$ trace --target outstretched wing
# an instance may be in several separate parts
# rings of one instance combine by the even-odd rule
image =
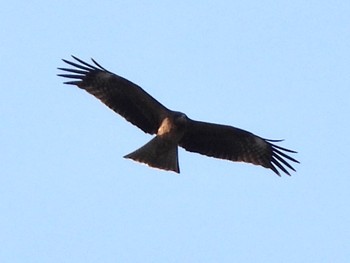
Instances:
[[[89,64],[73,56],[72,57],[77,61],[75,62],[68,61],[63,59],[64,62],[74,67],[75,68],[59,68],[60,70],[70,73],[68,74],[57,74],[59,76],[75,80],[65,82],[65,84],[75,85],[93,95],[100,100],[110,108],[147,133],[152,134],[156,133],[164,117],[168,114],[169,110],[146,92],[142,88],[122,77],[112,73],[105,69],[92,59],[94,65]]]
[[[290,161],[298,163],[299,162],[285,153],[285,152],[292,153],[296,152],[281,147],[271,143],[279,141],[269,140],[261,138],[249,132],[229,126],[189,120],[188,121],[187,128],[183,137],[179,143],[179,145],[188,151],[195,152],[209,156],[234,161],[240,161],[250,163],[272,169],[277,175],[280,175],[278,168],[288,175],[290,175],[286,168],[288,168],[294,171],[296,170],[286,161]]]

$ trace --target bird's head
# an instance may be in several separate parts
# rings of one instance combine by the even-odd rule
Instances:
[[[177,125],[185,125],[187,123],[188,119],[187,115],[181,112],[174,112],[173,119],[174,124]]]

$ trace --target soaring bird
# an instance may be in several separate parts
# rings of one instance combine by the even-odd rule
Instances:
[[[280,176],[280,170],[290,176],[288,169],[295,171],[289,162],[300,163],[286,153],[297,153],[274,144],[282,140],[271,140],[262,138],[250,132],[231,126],[192,120],[183,113],[170,110],[155,99],[139,86],[128,80],[107,70],[91,58],[93,64],[89,64],[73,56],[74,61],[62,60],[73,68],[57,68],[66,74],[58,74],[58,76],[71,79],[64,84],[75,85],[93,95],[110,108],[146,133],[156,136],[140,148],[123,157],[144,163],[152,167],[180,173],[178,158],[178,145],[188,151],[226,160],[245,162],[271,169],[275,173]]]

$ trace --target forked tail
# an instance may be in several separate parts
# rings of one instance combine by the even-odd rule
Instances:
[[[180,173],[178,161],[178,148],[177,144],[161,136],[157,136],[140,148],[133,152],[123,157],[128,158],[136,161],[144,163],[152,167],[167,170],[173,171],[177,173]]]

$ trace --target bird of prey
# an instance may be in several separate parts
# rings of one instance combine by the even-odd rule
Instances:
[[[280,140],[274,140],[264,139],[250,132],[230,126],[192,120],[183,113],[168,109],[137,85],[126,79],[107,70],[92,59],[93,64],[89,64],[73,56],[74,62],[63,59],[63,61],[74,68],[58,68],[66,73],[57,75],[71,80],[63,83],[75,85],[93,95],[110,108],[146,133],[156,136],[142,147],[123,157],[147,164],[152,167],[180,173],[178,158],[178,145],[188,151],[226,160],[244,162],[262,166],[270,169],[279,176],[280,170],[290,176],[288,169],[296,171],[288,161],[298,163],[298,161],[287,154],[296,152],[276,145]]]

